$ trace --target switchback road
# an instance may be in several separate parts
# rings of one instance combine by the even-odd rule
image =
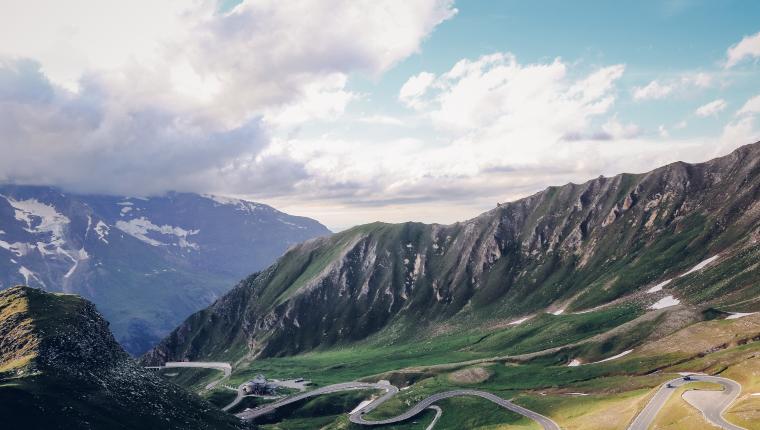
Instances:
[[[230,363],[220,362],[167,362],[162,366],[148,366],[147,368],[155,369],[172,368],[205,368],[219,370],[223,372],[223,377],[208,384],[205,388],[208,390],[212,388],[222,381],[230,376],[232,369]]]
[[[682,397],[693,406],[702,412],[703,416],[711,423],[725,430],[747,430],[728,422],[722,417],[723,413],[728,407],[741,393],[741,386],[736,382],[726,378],[704,375],[692,375],[690,382],[680,378],[674,379],[663,385],[632,423],[627,430],[648,430],[658,413],[672,394],[679,386],[696,381],[712,382],[724,386],[724,391],[687,391]]]
[[[238,417],[244,420],[251,420],[255,418],[272,412],[278,408],[307,398],[325,394],[349,390],[366,389],[384,390],[385,394],[349,415],[350,421],[357,424],[370,426],[379,425],[385,425],[405,421],[415,416],[438,401],[443,399],[461,396],[474,396],[483,398],[511,411],[522,415],[539,423],[544,430],[560,430],[559,426],[549,418],[522,407],[491,393],[475,390],[454,390],[435,394],[424,399],[405,412],[395,417],[378,420],[365,419],[364,415],[372,411],[397,394],[399,390],[395,386],[385,383],[372,383],[351,382],[327,386],[309,392],[303,393],[253,409],[237,414]]]

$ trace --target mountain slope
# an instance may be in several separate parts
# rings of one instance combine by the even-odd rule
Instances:
[[[760,277],[757,265],[760,258],[760,143],[740,148],[728,156],[699,164],[675,163],[644,174],[626,174],[547,189],[532,196],[502,205],[469,221],[446,226],[414,223],[364,225],[329,237],[315,239],[292,248],[271,267],[248,278],[208,308],[190,317],[143,358],[147,362],[208,357],[235,359],[288,355],[360,341],[403,343],[474,327],[503,326],[510,321],[537,314],[581,311],[630,298],[638,309],[684,303],[697,307],[697,312],[688,311],[682,319],[700,318],[698,310],[713,307],[735,310],[760,310]],[[718,255],[707,263],[710,283],[698,276],[699,270],[679,278],[697,263]],[[664,287],[648,289],[669,279],[674,279]]]
[[[16,287],[0,292],[0,411],[4,428],[51,429],[234,429],[242,427],[237,419],[218,410],[196,396],[164,380],[159,376],[137,365],[117,343],[108,330],[108,324],[98,313],[92,304],[76,296],[47,293],[26,287]]]
[[[74,195],[50,187],[2,186],[0,190],[0,289],[16,284],[25,284],[47,290],[79,294],[95,302],[109,321],[117,338],[134,355],[144,352],[190,314],[212,302],[246,274],[269,265],[289,247],[304,240],[329,233],[326,228],[314,220],[288,215],[262,204],[227,198],[174,193],[147,199]]]

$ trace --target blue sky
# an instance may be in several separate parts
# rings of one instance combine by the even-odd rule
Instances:
[[[447,70],[461,58],[474,58],[496,52],[512,52],[522,62],[546,62],[558,57],[577,65],[578,72],[602,65],[624,63],[627,71],[621,80],[622,86],[630,88],[646,84],[652,80],[692,72],[716,73],[721,71],[727,48],[746,36],[760,31],[760,1],[710,1],[688,0],[617,2],[603,1],[543,1],[539,2],[478,0],[456,2],[457,16],[441,24],[423,44],[421,52],[408,58],[378,80],[358,75],[352,82],[351,89],[372,94],[372,103],[367,109],[397,110],[397,92],[408,77],[422,71],[441,72]],[[664,122],[676,123],[691,116],[698,103],[711,101],[720,97],[735,107],[745,103],[747,94],[760,93],[760,67],[747,67],[730,72],[733,77],[725,88],[715,88],[696,94],[686,94],[656,103],[637,103],[626,93],[619,98],[617,110],[621,116],[656,130]],[[726,111],[679,131],[684,136],[719,134],[721,121],[731,113]]]
[[[153,196],[171,190],[231,195],[265,202],[290,212],[315,217],[335,230],[375,220],[449,222],[470,218],[500,202],[519,198],[549,186],[623,172],[643,172],[673,161],[701,162],[760,139],[760,2],[689,0],[620,2],[602,1],[306,0],[263,0],[67,1],[0,3],[0,139],[4,156],[0,161],[0,182],[55,185],[71,191]]]

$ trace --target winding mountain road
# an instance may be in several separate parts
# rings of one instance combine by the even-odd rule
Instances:
[[[410,419],[435,403],[443,399],[462,396],[474,396],[486,399],[504,408],[538,422],[544,430],[560,430],[559,426],[549,418],[522,407],[491,393],[475,390],[454,390],[435,394],[424,399],[405,412],[394,417],[380,420],[367,420],[363,416],[375,409],[398,393],[398,388],[387,383],[373,383],[349,382],[324,387],[311,391],[303,393],[253,409],[245,411],[235,415],[244,420],[251,420],[255,418],[272,412],[278,408],[304,399],[324,394],[350,390],[365,389],[385,390],[384,394],[363,407],[355,411],[349,415],[349,420],[356,424],[371,426],[398,423]],[[439,418],[441,413],[437,413],[435,421]],[[433,423],[428,429],[432,428]]]
[[[650,427],[658,413],[673,393],[681,386],[690,382],[699,381],[717,383],[725,388],[721,391],[688,391],[683,394],[683,398],[693,406],[701,411],[707,421],[725,430],[747,430],[742,427],[737,426],[726,421],[723,417],[723,413],[728,407],[741,393],[741,385],[735,381],[726,378],[704,375],[692,375],[690,381],[679,378],[669,381],[661,387],[628,428],[628,430],[646,430]]]
[[[223,372],[223,377],[208,384],[205,388],[207,391],[213,388],[220,382],[230,377],[232,369],[230,363],[222,362],[167,362],[162,366],[148,366],[145,368],[153,369],[176,368],[203,368],[219,370]]]

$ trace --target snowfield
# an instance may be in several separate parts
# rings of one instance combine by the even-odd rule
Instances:
[[[669,279],[667,280],[662,282],[654,286],[648,290],[646,291],[649,293],[654,293],[662,290],[665,285],[669,284],[672,280],[673,279]]]
[[[178,238],[177,246],[184,248],[199,249],[197,244],[187,240],[188,236],[198,234],[201,230],[186,230],[180,227],[165,225],[159,226],[153,223],[145,217],[141,217],[126,221],[117,221],[115,227],[120,230],[140,240],[153,246],[165,246],[170,245],[147,236],[151,231],[163,235],[172,235]]]
[[[694,272],[698,271],[702,269],[714,261],[719,257],[719,255],[715,255],[715,256],[709,258],[701,262],[685,273],[679,276],[679,277],[683,277],[688,275]]]
[[[680,304],[680,300],[676,299],[673,295],[669,295],[664,297],[649,307],[651,309],[661,309],[673,306]]]
[[[234,206],[237,210],[250,213],[263,208],[265,206],[256,203],[240,199],[230,197],[206,194],[201,195],[206,198],[215,202],[217,206],[220,205],[226,206],[224,205]]]

